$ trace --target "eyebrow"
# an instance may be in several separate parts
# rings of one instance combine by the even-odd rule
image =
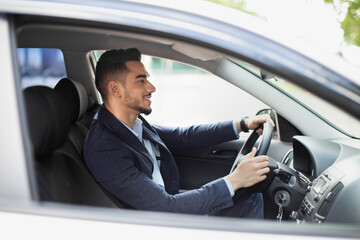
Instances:
[[[136,79],[141,78],[146,78],[149,76],[144,74],[140,74],[136,76]]]

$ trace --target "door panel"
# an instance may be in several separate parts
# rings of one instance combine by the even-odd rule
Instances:
[[[244,140],[234,140],[217,145],[205,148],[188,150],[174,153],[174,155],[180,174],[180,189],[186,190],[198,188],[211,181],[222,177],[228,174],[236,157],[244,142]]]
[[[173,153],[180,173],[180,189],[185,190],[194,189],[198,188],[207,183],[214,180],[225,176],[228,174],[237,155],[246,140],[245,138],[236,140],[205,148],[198,149],[194,149]],[[268,151],[268,156],[280,162],[287,152],[292,148],[292,144],[279,141],[279,140],[272,139],[272,141]]]

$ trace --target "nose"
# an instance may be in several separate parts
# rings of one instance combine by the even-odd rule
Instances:
[[[154,85],[149,81],[148,80],[147,89],[148,91],[152,93],[156,91],[156,89]]]

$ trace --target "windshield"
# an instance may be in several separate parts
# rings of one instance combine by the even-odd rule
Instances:
[[[327,102],[316,96],[310,92],[301,88],[294,84],[284,79],[274,76],[266,80],[267,82],[302,104],[320,117],[325,121],[332,125],[339,130],[348,135],[352,137],[360,138],[360,121],[343,111]],[[257,76],[261,79],[261,73],[260,69],[250,64],[242,62],[238,60],[234,61],[240,66],[245,69]]]

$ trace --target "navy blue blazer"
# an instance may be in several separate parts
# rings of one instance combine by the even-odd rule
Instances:
[[[95,116],[86,139],[84,147],[84,155],[85,161],[97,181],[106,189],[116,197],[136,209],[197,214],[208,214],[232,206],[233,202],[225,181],[221,178],[205,185],[198,189],[192,190],[179,194],[179,173],[174,159],[171,152],[183,149],[196,148],[214,145],[223,142],[236,139],[231,121],[215,124],[200,125],[183,128],[170,128],[148,124],[143,118],[143,138],[147,139],[159,146],[161,160],[160,171],[164,180],[165,188],[152,180],[153,165],[150,154],[138,138],[109,112],[103,105]]]

